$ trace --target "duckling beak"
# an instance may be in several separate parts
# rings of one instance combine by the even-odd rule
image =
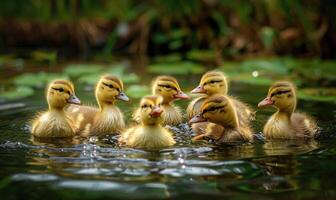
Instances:
[[[161,115],[163,111],[160,107],[156,106],[155,106],[151,112],[150,115],[152,118],[156,118],[160,116]]]
[[[69,99],[66,101],[71,104],[75,104],[80,105],[81,103],[80,99],[73,94],[71,95],[70,95]]]
[[[258,106],[258,107],[262,107],[266,106],[273,105],[274,102],[272,101],[270,97],[268,97],[266,98],[259,103]]]
[[[195,94],[196,92],[196,94],[199,93],[206,93],[206,90],[202,87],[204,86],[199,85],[199,86],[195,88],[190,92]]]
[[[190,97],[188,95],[181,91],[178,91],[177,94],[174,95],[174,98],[179,99],[190,99]]]
[[[115,97],[118,99],[124,101],[129,101],[129,99],[127,95],[123,92],[121,92]]]
[[[208,121],[204,118],[203,118],[201,114],[199,114],[195,115],[191,120],[190,118],[189,124],[200,122],[203,122]]]

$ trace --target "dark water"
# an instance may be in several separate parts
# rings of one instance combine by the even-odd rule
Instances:
[[[316,117],[323,130],[321,139],[314,141],[289,141],[267,142],[258,141],[252,144],[248,144],[232,146],[215,146],[205,142],[195,143],[190,142],[191,137],[185,126],[180,126],[180,131],[176,134],[177,142],[175,147],[154,152],[122,148],[116,146],[116,137],[94,138],[87,139],[77,138],[70,140],[36,141],[31,139],[29,131],[29,121],[36,111],[42,110],[46,107],[42,92],[17,104],[12,104],[15,108],[2,110],[0,116],[0,167],[0,199],[152,199],[170,198],[175,199],[202,199],[206,198],[219,199],[227,198],[238,199],[336,199],[336,152],[335,125],[336,105],[332,104],[299,101],[299,109]],[[253,106],[266,95],[267,88],[234,83],[232,87],[232,95],[238,95]],[[257,119],[254,125],[255,132],[260,132],[263,124],[267,118],[273,111],[269,110],[258,111]],[[135,100],[132,104],[120,103],[128,118],[137,101]],[[80,90],[77,95],[88,101],[94,101],[91,93]],[[195,81],[187,81],[185,88],[191,88]],[[180,106],[185,108],[187,102],[178,102]]]

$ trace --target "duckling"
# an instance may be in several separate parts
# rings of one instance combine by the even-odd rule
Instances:
[[[209,71],[202,76],[199,86],[192,90],[191,93],[204,95],[198,98],[197,98],[191,102],[188,106],[187,111],[189,119],[193,118],[196,114],[200,112],[201,105],[206,99],[214,95],[218,94],[227,95],[228,91],[228,82],[226,77],[224,73],[219,71]],[[239,119],[243,121],[244,124],[249,124],[251,119],[254,119],[255,114],[249,106],[237,99],[231,96],[226,96],[231,100],[233,104],[236,108]],[[206,127],[210,124],[206,123],[192,123],[192,128],[197,135],[202,135],[205,133]],[[214,127],[216,126],[210,125]]]
[[[176,144],[171,132],[161,126],[164,119],[163,115],[164,111],[162,105],[164,100],[162,96],[155,96],[148,96],[143,98],[140,102],[140,116],[141,124],[129,129],[123,133],[119,141],[127,146],[134,148],[153,149],[163,148],[171,146]]]
[[[96,98],[99,108],[94,107],[90,106],[70,106],[67,110],[67,112],[71,118],[75,121],[80,133],[80,135],[84,136],[97,135],[103,135],[122,132],[121,131],[125,128],[125,124],[123,115],[119,108],[115,104],[116,100],[129,101],[129,99],[123,91],[123,82],[118,78],[112,75],[105,75],[101,77],[96,86],[95,93]]]
[[[207,121],[212,123],[207,126],[204,134],[195,137],[198,139],[206,136],[216,140],[219,142],[227,142],[250,141],[253,139],[252,131],[251,131],[249,123],[247,123],[240,118],[239,117],[236,107],[233,102],[232,99],[224,95],[213,95],[205,100],[202,104],[200,113],[194,116],[188,123],[194,123],[203,122]]]
[[[48,101],[49,110],[40,114],[38,114],[32,123],[32,127],[31,132],[33,136],[43,138],[71,137],[75,135],[76,130],[72,120],[68,117],[64,111],[65,107],[69,104],[80,104],[80,100],[75,96],[74,87],[72,83],[66,80],[53,80],[49,85],[47,89],[46,95],[47,103]]]
[[[174,77],[168,76],[160,76],[155,79],[154,80],[152,84],[152,94],[155,95],[159,95],[163,97],[163,100],[162,107],[164,111],[163,114],[163,120],[162,124],[163,126],[168,125],[176,125],[181,124],[183,119],[182,114],[180,108],[174,105],[173,101],[180,99],[189,99],[188,95],[181,91],[180,87],[177,81]],[[140,109],[137,109],[134,114],[133,117],[135,121],[139,122],[140,120]]]
[[[317,135],[319,129],[314,119],[306,114],[300,113],[295,112],[296,107],[297,103],[296,88],[291,82],[284,81],[280,81],[273,84],[269,89],[267,97],[258,104],[258,107],[272,106],[277,108],[277,112],[271,116],[265,125],[263,131],[267,139],[272,139],[279,138],[284,139],[307,138],[312,138]]]

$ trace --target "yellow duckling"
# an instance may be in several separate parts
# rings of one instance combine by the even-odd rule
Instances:
[[[69,104],[80,104],[80,100],[75,96],[74,87],[72,83],[66,80],[55,80],[50,83],[47,89],[46,98],[49,106],[49,110],[38,115],[35,120],[33,120],[31,132],[33,136],[38,137],[42,137],[46,138],[51,137],[70,137],[75,135],[75,127],[70,119],[63,110]]]
[[[159,95],[163,97],[162,107],[164,111],[163,114],[163,120],[162,124],[163,126],[168,125],[176,125],[181,124],[183,119],[182,114],[180,108],[174,105],[173,101],[180,99],[189,99],[189,96],[182,92],[179,85],[177,81],[174,77],[168,76],[160,76],[155,79],[154,80],[152,86],[152,94],[155,95]],[[140,122],[140,110],[142,109],[137,109],[134,114],[134,117],[133,117],[135,121]]]
[[[148,96],[143,98],[140,102],[140,116],[141,124],[129,129],[123,133],[119,141],[127,146],[134,148],[153,149],[163,148],[171,146],[175,144],[175,141],[172,136],[171,132],[161,126],[161,124],[163,121],[163,115],[164,111],[162,107],[163,99],[161,96]]]
[[[294,112],[296,108],[297,101],[296,90],[295,86],[291,83],[286,81],[277,82],[270,87],[267,97],[258,104],[258,107],[271,106],[271,105],[277,108],[277,112],[271,116],[265,125],[263,131],[267,139],[281,138],[282,139],[307,138],[313,138],[317,134],[319,129],[315,121],[311,117],[307,115],[302,113],[298,113]]]
[[[115,104],[116,100],[129,101],[129,99],[123,91],[123,82],[118,78],[114,76],[110,75],[105,75],[101,77],[96,86],[95,93],[96,98],[99,108],[88,106],[71,106],[66,110],[70,117],[75,121],[80,133],[82,136],[99,135],[103,135],[122,132],[121,131],[125,128],[125,124],[123,115],[119,108]]]
[[[196,136],[198,139],[206,136],[214,139],[220,142],[230,142],[247,141],[251,141],[253,138],[252,132],[248,123],[245,122],[240,119],[237,113],[237,110],[232,101],[232,99],[224,95],[213,95],[204,101],[201,106],[201,112],[193,117],[190,121],[190,123],[195,123],[202,122],[206,121],[211,123],[207,126],[203,135]]]

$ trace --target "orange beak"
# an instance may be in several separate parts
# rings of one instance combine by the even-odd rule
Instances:
[[[181,91],[178,91],[177,94],[174,95],[174,98],[179,99],[190,99],[190,97],[188,95]]]
[[[163,111],[160,107],[156,106],[155,106],[151,112],[150,115],[153,119],[154,118],[160,117]]]
[[[201,114],[199,114],[195,115],[191,120],[190,118],[189,124],[201,122],[203,122],[208,121],[204,118],[203,118]]]
[[[263,107],[271,105],[273,105],[274,102],[272,101],[270,97],[268,97],[266,98],[260,102],[259,101],[258,107]]]
[[[204,86],[199,85],[199,86],[192,90],[191,93],[195,93],[193,94],[198,93],[206,93],[206,90],[202,87]]]

